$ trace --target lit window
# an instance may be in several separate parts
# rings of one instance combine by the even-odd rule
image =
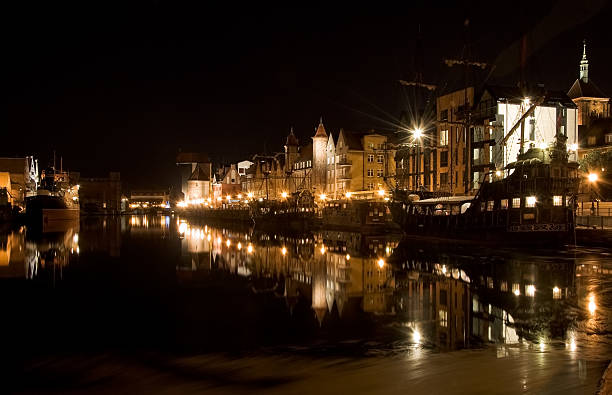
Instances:
[[[535,285],[531,284],[529,285],[527,285],[525,291],[527,296],[534,297],[535,293]]]
[[[562,196],[553,196],[553,205],[556,206],[562,206]]]
[[[439,309],[439,314],[440,326],[443,327],[447,327],[448,323],[448,312],[445,310],[441,309],[440,311]]]
[[[487,211],[493,211],[494,207],[494,201],[488,201],[487,204]]]
[[[481,206],[480,209],[481,211],[485,211],[486,205],[486,203],[485,202],[481,202]]]
[[[508,199],[501,199],[501,203],[500,205],[501,209],[506,210],[504,209],[508,209]]]
[[[383,163],[384,159],[384,156],[382,155],[378,155],[377,158],[377,162],[379,163]]]
[[[447,146],[448,144],[448,130],[441,130],[440,133],[440,146]]]
[[[383,177],[383,169],[377,169],[377,177]]]
[[[526,207],[531,208],[535,207],[536,201],[536,197],[534,196],[530,196],[526,198]]]
[[[487,287],[491,289],[493,289],[494,285],[494,282],[492,277],[487,277]]]
[[[367,159],[368,163],[370,163],[374,162],[374,156],[373,154],[369,154]]]
[[[596,144],[596,136],[589,136],[587,140],[587,145],[591,146]]]
[[[609,133],[605,135],[605,143],[608,144],[612,144],[612,133]]]
[[[374,175],[374,170],[372,169],[368,169],[367,172],[368,177],[373,177]]]
[[[508,290],[508,286],[507,281],[502,281],[500,285],[500,290],[503,292],[507,292]]]
[[[561,299],[561,289],[556,286],[553,289],[553,299]]]
[[[513,198],[512,201],[512,208],[520,208],[520,203],[521,199],[519,198]]]
[[[517,296],[521,295],[520,294],[520,284],[518,283],[513,283],[512,286],[512,292]]]

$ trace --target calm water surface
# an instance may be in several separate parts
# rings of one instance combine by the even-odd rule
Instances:
[[[173,217],[138,216],[114,218],[89,218],[40,233],[22,227],[0,235],[0,284],[2,307],[3,366],[5,389],[17,392],[189,392],[346,393],[595,393],[599,380],[612,355],[612,250],[579,248],[554,251],[487,249],[474,244],[458,244],[403,238],[397,235],[376,235],[331,231],[295,235],[264,233],[253,229],[231,230]]]

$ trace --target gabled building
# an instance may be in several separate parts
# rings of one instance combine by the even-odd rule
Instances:
[[[25,197],[36,194],[39,180],[38,161],[31,156],[26,157],[12,158],[0,158],[0,173],[4,173],[0,179],[0,188],[6,188],[9,196],[9,200],[13,205],[24,206]]]
[[[187,181],[187,192],[185,200],[187,202],[203,202],[212,196],[212,167],[211,163],[198,163]]]
[[[176,164],[179,169],[180,179],[180,189],[183,195],[183,200],[188,200],[188,181],[192,176],[198,165],[202,164],[204,168],[210,168],[212,165],[206,154],[200,153],[179,152],[176,159]],[[209,177],[213,175],[209,171]]]

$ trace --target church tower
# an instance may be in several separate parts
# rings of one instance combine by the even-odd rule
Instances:
[[[326,161],[327,155],[326,151],[328,138],[321,117],[320,122],[317,128],[314,137],[312,137],[313,141],[313,155],[312,172],[311,176],[312,180],[312,186],[314,187],[317,194],[323,193],[325,191],[326,181]]]
[[[593,80],[589,77],[589,65],[586,54],[586,39],[583,43],[583,52],[579,67],[579,78],[574,82],[567,95],[575,103],[578,108],[578,125],[588,127],[597,119],[610,117],[610,98],[605,95],[595,84]]]
[[[293,128],[292,126],[290,133],[287,137],[285,147],[284,145],[285,153],[285,163],[286,169],[285,169],[287,173],[292,172],[294,164],[297,160],[299,154],[298,151],[298,140],[294,134]]]

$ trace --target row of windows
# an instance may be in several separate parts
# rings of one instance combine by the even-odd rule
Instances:
[[[481,203],[481,211],[493,211],[495,206],[495,201],[491,200],[489,201]],[[535,207],[537,200],[535,196],[530,196],[525,198],[525,206],[523,207],[530,208]],[[553,206],[563,206],[563,196],[553,196]],[[517,197],[511,199],[512,208],[521,208],[521,198]],[[509,199],[500,199],[500,209],[505,210],[509,208]]]
[[[375,158],[375,155],[371,154],[369,154],[367,158],[367,160],[369,163],[373,163]],[[384,161],[384,155],[379,155],[381,154],[377,155],[377,163],[383,163]]]
[[[298,162],[294,163],[294,169],[302,169],[307,167],[311,167],[311,160],[306,161]]]
[[[383,177],[384,174],[383,169],[377,169],[376,172],[376,176],[379,177]],[[367,172],[367,176],[370,177],[374,177],[374,169],[368,169]]]

